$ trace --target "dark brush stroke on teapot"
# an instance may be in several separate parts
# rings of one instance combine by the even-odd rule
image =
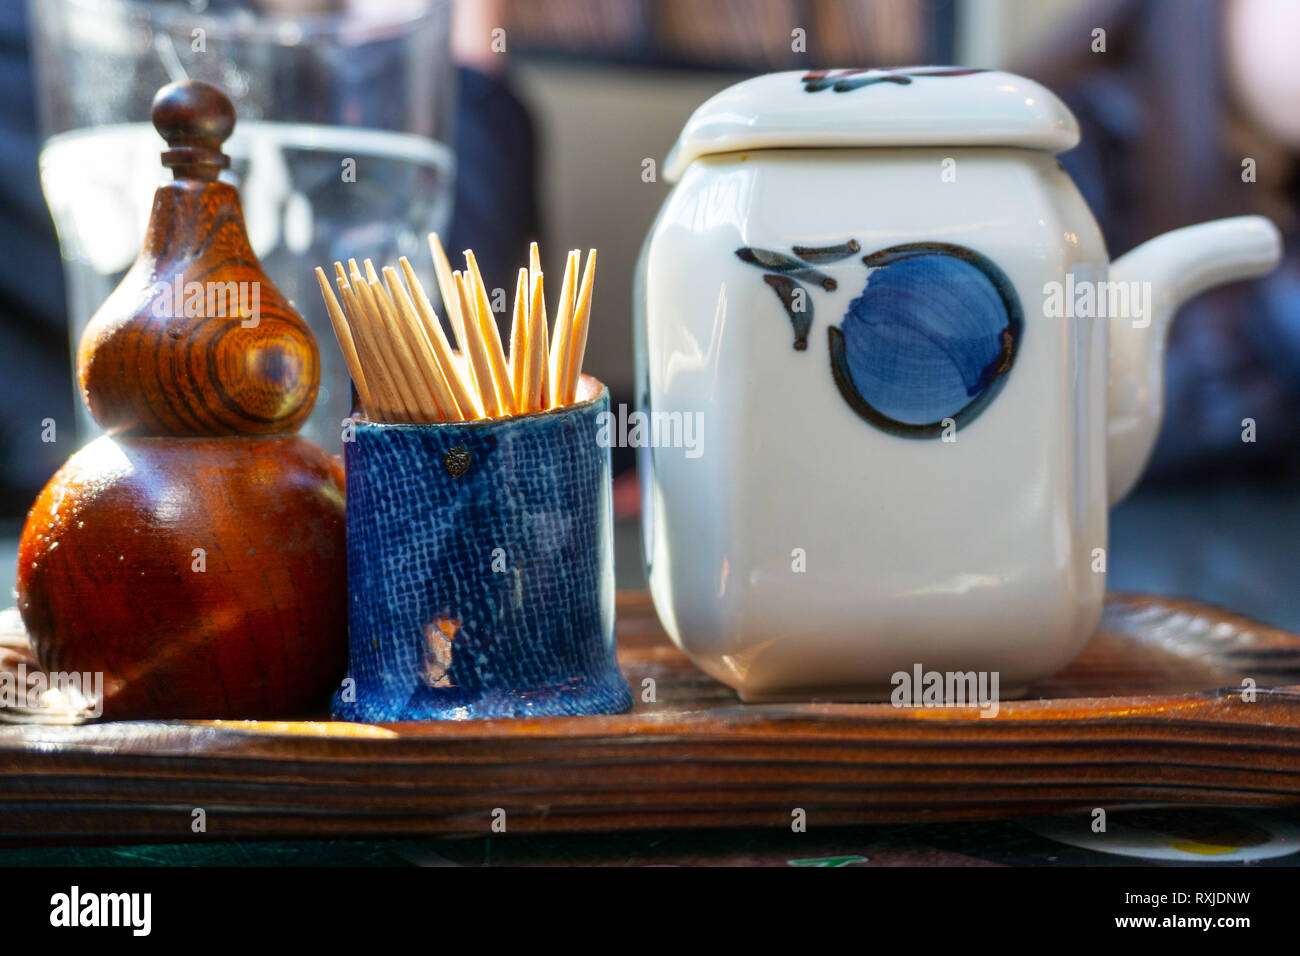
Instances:
[[[795,336],[793,346],[796,351],[804,351],[807,347],[807,340],[813,317],[813,308],[811,300],[801,286],[784,276],[769,273],[764,275],[764,280],[777,294],[792,324]],[[799,302],[794,301],[796,291],[803,293]]]
[[[871,270],[861,294],[851,302],[840,326],[828,328],[831,369],[837,387],[850,407],[873,426],[902,437],[924,438],[940,436],[947,418],[960,427],[975,419],[1000,391],[1013,364],[1023,329],[1023,311],[1009,279],[992,261],[968,248],[951,244],[926,242],[896,246],[865,256],[863,262]]]
[[[808,72],[801,77],[806,92],[815,93],[830,88],[836,93],[848,92],[868,86],[886,83],[902,86],[911,85],[913,77],[960,77],[985,72],[983,69],[914,67],[888,70],[870,69],[852,69],[836,71],[818,70]]]
[[[796,245],[791,248],[797,259],[774,251],[751,247],[741,247],[734,252],[744,262],[772,270],[764,275],[764,280],[776,293],[790,320],[794,333],[793,348],[798,351],[805,351],[813,317],[812,303],[803,286],[787,277],[791,276],[816,282],[827,291],[835,291],[838,287],[837,281],[809,265],[837,262],[860,251],[860,245],[856,239],[851,238],[841,243],[818,247]],[[796,303],[796,292],[804,293]]]
[[[856,239],[850,239],[845,242],[833,245],[820,247],[811,247],[799,245],[792,246],[792,250],[796,256],[807,262],[818,264],[835,262],[848,257],[860,251],[861,247]]]
[[[751,247],[741,247],[735,251],[736,256],[746,263],[753,264],[772,272],[814,282],[820,285],[827,291],[834,291],[837,287],[837,281],[807,263],[774,251]]]

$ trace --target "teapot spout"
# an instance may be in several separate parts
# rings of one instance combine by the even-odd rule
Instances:
[[[1217,220],[1172,231],[1142,244],[1112,264],[1109,279],[1119,288],[1137,290],[1128,300],[1147,304],[1145,308],[1109,316],[1109,365],[1107,433],[1107,471],[1109,502],[1113,505],[1130,493],[1147,464],[1161,423],[1163,408],[1163,362],[1167,332],[1172,316],[1185,301],[1214,286],[1267,273],[1280,262],[1282,238],[1273,223],[1261,216],[1243,216]]]

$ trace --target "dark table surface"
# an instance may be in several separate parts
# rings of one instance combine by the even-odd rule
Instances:
[[[813,825],[803,834],[780,829],[690,830],[541,836],[356,840],[229,842],[119,846],[17,847],[0,850],[0,868],[20,866],[546,866],[1036,866],[1294,866],[1300,863],[1300,812],[1195,808],[1111,812],[1104,835],[1091,833],[1089,814],[980,822],[909,824],[822,828]]]

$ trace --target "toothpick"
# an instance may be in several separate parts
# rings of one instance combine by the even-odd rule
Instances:
[[[527,349],[529,298],[528,270],[522,267],[518,272],[509,344],[509,370],[512,391],[517,411],[524,412],[528,410],[525,406],[526,396],[526,385],[524,377]]]
[[[418,362],[443,418],[450,421],[460,421],[464,418],[448,382],[447,375],[438,360],[434,349],[396,270],[392,267],[384,267],[382,271],[388,290],[390,298],[396,307],[398,317],[405,327],[409,339],[414,343]]]
[[[481,324],[478,320],[474,293],[469,289],[470,281],[457,270],[452,275],[459,296],[462,313],[466,318],[465,352],[474,372],[479,389],[479,403],[487,417],[500,417],[504,412],[494,385],[486,346],[483,340]]]
[[[492,379],[503,414],[513,414],[516,410],[510,378],[498,329],[484,282],[472,250],[465,250],[468,273],[472,280],[472,288],[478,321],[486,348]]]
[[[580,260],[578,250],[572,250],[568,255],[562,284],[561,295],[554,320],[551,348],[549,359],[549,407],[561,407],[564,403],[564,391],[566,387],[571,346],[572,323],[576,275]]]
[[[575,400],[587,343],[596,259],[596,249],[589,249],[573,321],[572,336],[564,396],[564,404],[572,404]]]
[[[466,420],[482,418],[483,414],[471,376],[465,374],[456,358],[422,285],[408,260],[403,256],[399,261],[411,293],[417,313],[425,329],[429,341],[457,405]],[[456,301],[459,307],[459,294]]]
[[[540,300],[540,308],[537,308],[536,289],[543,277],[538,242],[530,242],[529,257],[530,321],[530,351],[540,350],[541,361],[536,364],[540,374],[539,393],[534,397],[530,378],[529,411],[535,411],[546,407],[549,399],[548,351],[550,330],[547,322],[544,299]],[[540,326],[534,321],[534,310],[540,314]],[[540,338],[536,337],[539,330]]]
[[[339,348],[356,387],[360,409],[373,421],[433,423],[523,414],[572,404],[577,398],[591,322],[596,250],[590,250],[583,268],[579,250],[569,250],[553,323],[548,322],[544,280],[538,243],[530,243],[527,268],[517,270],[507,353],[474,251],[466,250],[464,271],[453,271],[437,234],[430,233],[429,240],[439,287],[457,342],[452,343],[408,259],[399,257],[399,266],[376,267],[370,259],[334,262],[336,295],[323,268],[314,270]]]
[[[545,407],[546,401],[545,385],[548,360],[547,350],[549,334],[545,303],[543,276],[539,270],[532,286],[532,295],[529,313],[529,326],[525,368],[526,396],[521,403],[524,411],[531,412],[540,410]]]
[[[335,336],[356,389],[363,409],[369,413],[373,407],[372,399],[366,383],[360,361],[352,335],[343,312],[323,269],[316,267],[315,272]]]
[[[402,417],[402,405],[377,350],[377,346],[372,340],[370,329],[360,305],[346,277],[335,278],[361,362],[369,372],[367,380],[375,405],[369,412],[374,420],[385,421],[395,421]]]
[[[465,318],[450,263],[436,231],[427,235],[441,296],[457,342],[462,352],[466,347]]]
[[[534,241],[530,243],[529,252],[529,275],[528,280],[530,297],[538,279],[542,273],[538,243]]]
[[[435,422],[443,420],[444,416],[437,402],[437,398],[419,362],[407,332],[399,318],[395,307],[382,283],[377,279],[369,283],[371,293],[379,309],[380,314],[405,379],[417,405],[416,410],[419,417],[413,420],[419,422]]]
[[[398,409],[408,422],[417,421],[420,414],[420,404],[406,377],[403,364],[394,347],[392,335],[386,330],[383,318],[370,286],[358,270],[353,269],[351,276],[352,284],[362,315],[366,321],[370,339],[377,344],[377,352],[381,357],[385,372],[392,384],[394,392],[400,400]],[[350,266],[356,263],[350,259]]]

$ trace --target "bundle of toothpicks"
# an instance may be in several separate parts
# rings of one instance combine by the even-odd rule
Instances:
[[[392,423],[429,423],[482,419],[529,413],[574,403],[588,336],[596,250],[590,249],[579,281],[579,250],[569,251],[554,319],[554,332],[549,331],[538,245],[532,242],[528,267],[518,271],[507,357],[474,252],[465,250],[465,270],[454,272],[436,233],[428,239],[441,295],[459,350],[449,341],[420,281],[405,256],[399,260],[400,270],[384,266],[381,277],[368,258],[360,268],[355,259],[334,263],[337,297],[323,268],[315,269],[330,319],[366,416],[372,421]]]

